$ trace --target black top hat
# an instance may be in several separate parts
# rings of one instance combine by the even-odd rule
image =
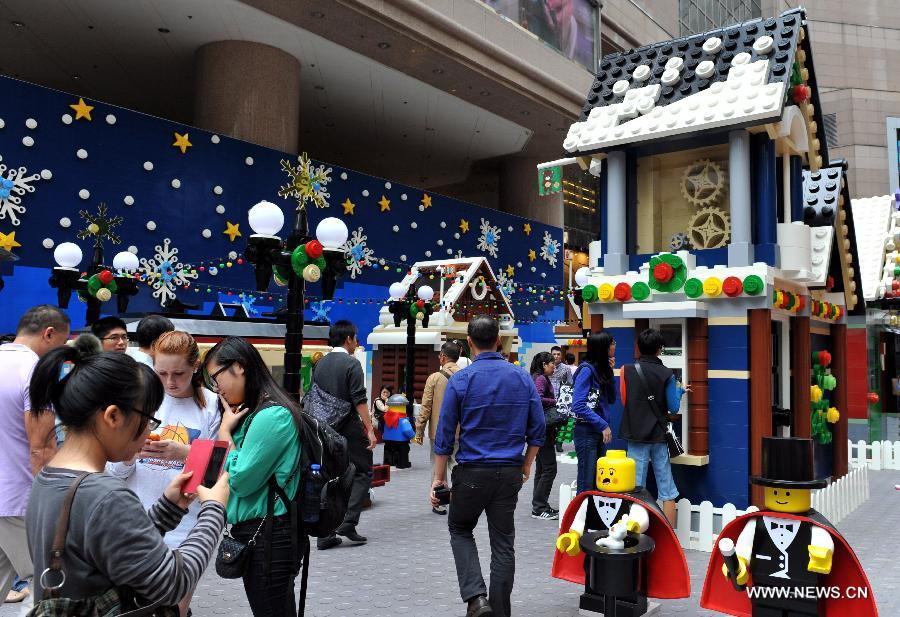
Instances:
[[[770,487],[784,487],[802,489],[822,488],[827,485],[827,479],[814,479],[813,464],[813,441],[808,438],[790,438],[764,437],[762,444],[762,476],[750,476],[751,483]]]

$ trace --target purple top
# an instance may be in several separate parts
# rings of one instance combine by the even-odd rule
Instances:
[[[29,385],[32,372],[38,360],[37,354],[28,347],[17,343],[0,344],[0,374],[3,378],[0,382],[0,431],[0,517],[16,517],[25,515],[33,480],[30,462],[30,449],[25,427],[24,414],[30,410]]]
[[[532,376],[539,395],[541,399],[542,407],[546,409],[556,406],[557,403],[552,384],[546,375],[540,374]]]

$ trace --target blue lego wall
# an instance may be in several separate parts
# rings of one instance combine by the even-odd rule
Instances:
[[[246,211],[262,199],[278,204],[285,214],[284,237],[291,229],[296,201],[278,197],[279,188],[290,182],[279,161],[286,159],[296,165],[298,157],[88,99],[83,104],[92,107],[87,118],[77,96],[0,76],[5,95],[0,113],[0,245],[7,244],[20,260],[1,265],[6,288],[0,293],[0,332],[12,331],[21,312],[39,302],[56,303],[56,292],[46,283],[54,265],[53,248],[63,242],[75,242],[83,250],[82,270],[89,267],[93,240],[76,237],[89,224],[78,211],[96,214],[100,202],[123,221],[114,230],[121,243],[105,242],[105,263],[111,264],[114,254],[132,248],[140,259],[153,260],[168,238],[192,276],[172,288],[182,302],[200,305],[199,313],[208,313],[215,301],[242,302],[253,316],[262,316],[285,304],[285,289],[273,285],[264,293],[254,292],[253,268],[242,256],[251,232]],[[351,235],[347,249],[348,267],[327,313],[331,319],[352,318],[364,334],[374,327],[389,284],[402,278],[412,262],[454,256],[486,256],[510,293],[522,340],[552,343],[552,322],[565,318],[562,299],[562,229],[314,160],[311,165],[330,168],[329,181],[320,185],[329,207],[320,209],[308,204],[311,232],[322,218],[335,215],[345,222]],[[139,294],[130,301],[129,312],[154,312],[162,308],[151,287],[141,283]],[[84,324],[85,305],[73,297],[68,311],[76,328]],[[319,284],[307,285],[311,308],[322,298]],[[176,147],[176,134],[186,135],[191,146]],[[241,234],[232,240],[225,232],[231,223]],[[103,304],[103,315],[115,312],[114,300]]]

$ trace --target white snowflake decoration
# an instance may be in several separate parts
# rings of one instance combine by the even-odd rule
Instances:
[[[557,260],[559,255],[560,247],[560,242],[552,238],[549,232],[544,231],[543,244],[540,255],[542,259],[550,263],[551,267],[556,267]]]
[[[24,193],[32,193],[37,189],[31,183],[42,179],[42,175],[38,173],[27,175],[27,167],[9,168],[2,161],[2,156],[0,156],[0,221],[8,216],[12,225],[17,226],[21,223],[18,215],[25,213],[26,207],[21,204]]]
[[[497,258],[501,231],[499,227],[490,225],[490,222],[482,218],[480,226],[480,234],[476,248],[482,251],[489,253],[492,257]]]
[[[351,279],[355,279],[357,275],[361,274],[363,268],[371,265],[374,258],[374,251],[367,246],[367,237],[364,233],[363,227],[359,227],[358,230],[353,231],[350,238],[342,247],[347,263],[346,269],[350,272]]]
[[[190,285],[189,279],[198,279],[198,274],[190,264],[179,263],[178,256],[179,248],[170,247],[171,239],[165,238],[162,245],[156,245],[154,258],[149,259],[141,258],[140,272],[147,278],[147,282],[154,290],[153,297],[159,299],[161,306],[166,306],[167,302],[176,298],[176,288]]]
[[[515,290],[515,285],[513,280],[509,277],[505,271],[501,271],[497,277],[497,285],[501,292],[508,298],[514,294]]]

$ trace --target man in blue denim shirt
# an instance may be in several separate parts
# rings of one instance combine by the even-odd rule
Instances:
[[[528,477],[537,452],[544,441],[545,425],[542,404],[531,377],[519,368],[507,362],[496,350],[499,346],[499,327],[497,321],[487,316],[477,316],[468,325],[468,342],[475,360],[468,368],[453,375],[449,381],[444,395],[434,447],[435,463],[431,497],[433,506],[439,505],[433,489],[443,486],[448,456],[452,454],[458,425],[459,429],[457,463],[452,472],[452,499],[449,510],[448,523],[461,596],[468,605],[467,617],[509,617],[515,568],[514,540],[515,536],[514,515],[519,491]],[[487,515],[491,547],[491,573],[489,601],[472,532],[483,511]]]

